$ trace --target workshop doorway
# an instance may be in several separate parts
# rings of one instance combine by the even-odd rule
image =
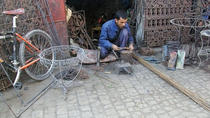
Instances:
[[[66,0],[66,4],[74,11],[84,10],[85,12],[86,24],[88,33],[92,39],[98,39],[100,34],[100,28],[104,22],[114,17],[114,13],[119,9],[123,9],[127,11],[131,8],[132,8],[133,3],[132,0]]]

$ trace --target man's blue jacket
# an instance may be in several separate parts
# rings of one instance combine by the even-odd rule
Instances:
[[[120,30],[116,24],[115,21],[115,19],[111,19],[113,20],[110,20],[103,24],[101,31],[100,37],[99,40],[99,46],[101,46],[108,49],[111,49],[113,42],[114,42],[118,39],[118,35],[120,31]],[[127,23],[126,24],[124,28],[126,28],[128,30],[129,44],[133,43],[133,38],[131,34],[130,29]]]

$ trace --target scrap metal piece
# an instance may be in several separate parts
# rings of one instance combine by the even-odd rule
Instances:
[[[133,73],[133,70],[130,63],[125,63],[121,62],[121,63],[117,65],[119,70],[118,74],[129,74],[129,75]]]
[[[93,43],[93,42],[87,32],[86,28],[85,11],[83,10],[79,10],[81,11],[73,11],[70,19],[67,24],[68,25],[69,35],[70,37],[71,35],[71,38],[75,40],[75,42],[79,44],[81,46],[79,47],[90,49],[96,49]]]

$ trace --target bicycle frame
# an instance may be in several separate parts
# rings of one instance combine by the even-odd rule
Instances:
[[[24,37],[23,37],[19,34],[16,31],[16,19],[17,19],[19,15],[24,14],[24,8],[19,8],[14,10],[4,11],[1,13],[12,16],[12,32],[8,32],[5,34],[0,34],[0,39],[10,39],[14,42],[11,42],[12,46],[8,46],[5,48],[13,48],[9,50],[10,54],[12,53],[12,56],[9,56],[9,58],[10,62],[5,61],[4,64],[16,72],[16,77],[14,83],[13,81],[13,86],[16,88],[20,89],[22,86],[21,82],[18,82],[22,70],[26,71],[26,73],[32,78],[30,79],[39,80],[43,80],[48,78],[53,70],[53,64],[52,64],[48,67],[45,66],[40,62],[39,53],[46,48],[48,48],[52,46],[52,40],[51,36],[47,34],[48,33],[44,31],[39,29],[34,29],[26,33]],[[2,56],[6,56],[5,60],[7,60],[8,56],[4,55]],[[49,55],[53,58],[54,58],[54,55]],[[16,45],[19,43],[21,45]]]
[[[19,67],[17,71],[17,75],[13,84],[14,87],[18,81],[20,76],[21,70],[23,70],[27,68],[40,60],[39,58],[38,58],[34,60],[33,61],[33,57],[31,58],[27,60],[26,59],[26,64],[21,67]],[[31,53],[35,53],[31,50],[31,48],[35,49],[39,54],[40,50],[28,41],[21,36],[20,34],[16,33],[15,35],[17,36],[15,37],[19,42],[23,41],[30,46],[26,46],[25,44],[26,49]]]
[[[13,24],[12,28],[13,26],[12,34],[3,36],[0,37],[0,39],[5,38],[13,38],[13,55],[12,53],[13,58],[12,63],[13,67],[17,73],[15,80],[13,84],[13,86],[15,86],[19,79],[21,71],[27,68],[40,60],[39,58],[35,59],[34,58],[34,57],[31,58],[27,60],[26,61],[25,65],[19,66],[18,67],[19,62],[18,61],[16,52],[17,46],[17,40],[19,43],[23,41],[27,44],[29,45],[25,45],[26,50],[30,53],[32,54],[36,52],[33,51],[33,49],[38,53],[40,53],[40,51],[36,46],[31,43],[26,39],[21,36],[20,34],[16,33],[16,19],[19,17],[16,15],[14,16],[13,17]]]

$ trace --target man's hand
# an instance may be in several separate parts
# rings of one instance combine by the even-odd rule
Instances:
[[[129,46],[129,50],[132,51],[134,50],[133,44],[130,44]]]
[[[121,49],[116,45],[113,44],[112,47],[112,49],[116,51]]]

